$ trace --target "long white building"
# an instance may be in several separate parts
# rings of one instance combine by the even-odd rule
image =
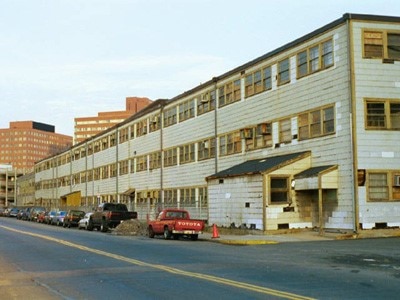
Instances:
[[[170,100],[159,100],[122,123],[60,154],[40,161],[35,168],[36,202],[51,207],[65,205],[69,195],[80,195],[81,205],[89,209],[101,201],[113,201],[126,203],[133,209],[138,211],[141,219],[163,207],[175,206],[189,209],[193,216],[221,226],[240,225],[263,230],[310,227],[354,230],[384,227],[400,226],[400,17],[346,14],[340,18],[294,41],[210,80]]]

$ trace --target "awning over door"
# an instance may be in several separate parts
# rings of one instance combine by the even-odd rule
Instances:
[[[337,165],[329,165],[325,166],[312,167],[299,173],[294,176],[294,181],[293,186],[296,191],[304,190],[308,190],[329,189],[338,189],[338,174]]]
[[[283,155],[271,157],[267,157],[253,160],[246,161],[214,174],[207,177],[206,176],[206,180],[212,179],[225,178],[233,177],[267,173],[271,172],[274,170],[281,168],[301,159],[306,157],[310,157],[311,153],[307,151],[306,152],[294,153]]]
[[[135,192],[135,188],[131,188],[129,189],[128,189],[121,194],[125,195],[129,195],[127,196],[134,194]]]

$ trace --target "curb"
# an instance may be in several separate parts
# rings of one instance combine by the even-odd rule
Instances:
[[[249,245],[262,245],[273,244],[277,244],[280,242],[269,240],[228,240],[222,239],[224,240],[211,239],[210,242],[213,242],[228,245],[244,245],[242,246]]]

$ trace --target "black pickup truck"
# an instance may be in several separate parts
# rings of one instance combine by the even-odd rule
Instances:
[[[88,220],[87,230],[92,230],[95,228],[103,232],[107,232],[109,228],[113,228],[119,225],[123,220],[137,219],[137,212],[129,211],[128,210],[125,204],[115,203],[101,203],[97,208],[90,217],[89,222]]]

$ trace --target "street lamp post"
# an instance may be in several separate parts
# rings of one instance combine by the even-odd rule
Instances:
[[[8,170],[6,167],[5,172],[5,207],[8,207]]]
[[[18,169],[14,168],[14,206],[17,206],[17,170]]]

